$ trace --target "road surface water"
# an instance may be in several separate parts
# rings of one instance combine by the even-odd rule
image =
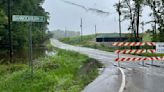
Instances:
[[[117,55],[111,52],[102,51],[100,50],[83,47],[73,46],[57,41],[59,40],[51,39],[51,44],[56,47],[63,49],[75,51],[86,55],[92,58],[99,60],[104,66],[104,68],[99,76],[92,82],[87,86],[86,86],[82,92],[118,92],[119,89],[121,85],[122,80],[122,76],[119,70],[118,71],[117,63],[113,61],[116,57],[117,59]],[[161,66],[162,67],[159,67],[151,66],[146,64],[143,67],[141,62],[120,62],[121,66],[124,70],[124,71],[126,78],[126,84],[123,92],[164,92],[164,63],[162,62],[154,62],[154,64],[157,64]],[[122,54],[119,56],[124,57],[136,57],[138,56],[126,55],[122,55]],[[151,62],[148,62],[148,61],[144,63],[148,63],[151,64]]]

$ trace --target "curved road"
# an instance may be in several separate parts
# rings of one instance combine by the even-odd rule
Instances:
[[[114,59],[118,56],[111,52],[102,51],[94,49],[82,47],[73,46],[59,42],[58,40],[52,39],[51,40],[51,44],[56,47],[63,49],[75,51],[89,56],[90,57],[99,60],[100,62],[104,64],[105,68],[101,69],[102,70],[99,76],[82,91],[83,92],[118,92],[120,88],[122,81],[122,77],[121,73],[116,66],[118,64],[114,62]],[[164,63],[162,62],[154,62],[154,64],[156,64],[160,65],[160,67],[150,66],[151,62],[144,62],[146,63],[145,66],[143,66],[138,62],[121,62],[121,67],[124,68],[124,72],[126,77],[126,84],[123,92],[164,92]],[[133,57],[135,56],[129,55],[121,55],[121,57]]]

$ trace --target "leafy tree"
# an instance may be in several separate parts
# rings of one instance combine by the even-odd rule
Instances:
[[[151,8],[152,12],[150,15],[151,16],[153,16],[153,20],[147,23],[154,23],[153,29],[154,41],[164,41],[163,37],[164,35],[164,0],[147,0],[147,3],[146,4]],[[157,34],[157,31],[159,31],[159,34]]]
[[[130,20],[130,24],[128,29],[132,31],[133,34],[131,34],[131,37],[135,36],[133,37],[135,37],[135,41],[139,41],[139,31],[140,17],[142,13],[142,8],[144,4],[143,5],[144,1],[145,0],[122,0],[121,4],[122,2],[121,12],[124,18],[123,20]]]
[[[119,29],[120,41],[121,41],[122,32],[121,31],[121,14],[122,16],[121,8],[123,8],[120,0],[119,1],[119,2],[114,5],[116,8],[117,13],[118,11],[119,19]]]
[[[48,12],[46,12],[42,7],[42,3],[43,5],[44,0],[11,0],[11,14],[14,15],[28,15],[41,16],[45,16],[48,20]],[[20,50],[24,49],[28,47],[28,40],[29,24],[31,23],[17,22],[12,22],[11,25],[12,34],[13,42],[13,47],[15,52],[18,52],[16,51]],[[4,49],[7,50],[9,49],[5,47],[9,44],[8,32],[7,27],[8,22],[7,24],[8,19],[7,14],[8,16],[7,9],[8,11],[7,4],[7,0],[0,0],[0,48],[1,46],[0,50]],[[46,34],[47,26],[48,22],[47,21],[44,23],[33,23],[32,31],[33,41],[33,46],[38,46],[42,44],[47,38]]]
[[[7,26],[6,27],[7,21],[7,16],[5,15],[3,10],[1,8],[0,10],[0,48],[4,49],[1,47],[1,45],[4,45],[6,40],[7,40],[7,34],[4,30]]]

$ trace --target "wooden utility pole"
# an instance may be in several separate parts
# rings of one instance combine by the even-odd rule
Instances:
[[[80,36],[81,34],[81,41],[82,41],[83,29],[83,19],[81,17],[81,24],[80,22],[81,31]]]
[[[95,40],[97,36],[97,25],[95,25]]]
[[[64,31],[65,35],[65,39],[67,36],[67,31],[65,26],[65,33]]]

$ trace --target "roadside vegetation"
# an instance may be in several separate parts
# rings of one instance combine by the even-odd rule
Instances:
[[[95,40],[95,35],[84,35],[86,36],[82,36],[83,41],[82,39],[82,42],[81,39],[80,41],[81,37],[77,36],[79,37],[75,37],[63,38],[59,39],[60,41],[65,43],[77,46],[87,47],[101,50],[110,52],[114,52],[114,50],[119,49],[130,49],[130,47],[123,47],[117,48],[111,47],[107,45],[102,42],[103,43],[96,43]],[[147,57],[156,56],[164,56],[164,54],[149,53],[145,53],[143,54],[138,55],[141,56],[149,56]],[[143,37],[143,41],[150,42],[152,41],[150,36],[149,35],[151,34],[147,33],[149,34],[144,34]],[[154,49],[151,47],[152,48],[145,46],[140,48],[145,49],[143,48],[147,49]],[[131,47],[134,49],[136,49],[136,47]],[[137,55],[136,53],[135,55]]]
[[[89,83],[93,80],[95,79],[98,74],[98,70],[97,69],[103,66],[95,60],[93,59],[88,58],[88,57],[75,52],[67,51],[59,49],[56,49],[56,56],[47,57],[43,57],[36,60],[35,59],[34,66],[34,73],[33,78],[31,78],[30,73],[30,72],[27,65],[25,64],[16,64],[4,65],[0,65],[0,92],[79,92]]]
[[[93,35],[84,35],[86,36],[82,36],[82,41],[80,36],[75,37],[63,38],[59,39],[60,41],[68,44],[79,46],[92,48],[101,50],[106,51],[113,52],[114,50],[114,48],[110,47],[109,46],[102,43],[96,43],[95,40],[96,40],[95,37],[97,36]]]
[[[25,54],[28,53],[28,46],[29,39],[28,41],[29,34],[28,36],[29,30],[29,23],[22,23],[14,22],[10,23],[11,25],[11,33],[13,53],[13,58],[12,62],[9,62],[9,53],[10,41],[8,26],[8,10],[7,5],[8,7],[8,1],[4,0],[0,0],[0,60],[4,59],[3,60],[2,63],[14,63],[19,61],[18,58],[24,58],[28,55]],[[49,17],[49,13],[45,11],[45,10],[42,6],[44,0],[10,0],[11,2],[10,8],[11,8],[12,15],[32,15],[30,14],[36,15],[45,16],[47,20]],[[48,23],[47,21],[43,23],[33,23],[32,30],[32,35],[33,45],[35,48],[39,48],[45,41],[49,39],[50,36],[47,31],[46,33]]]
[[[144,54],[140,54],[139,56],[143,56],[152,57],[160,57],[164,56],[164,54],[151,53],[142,53]]]

